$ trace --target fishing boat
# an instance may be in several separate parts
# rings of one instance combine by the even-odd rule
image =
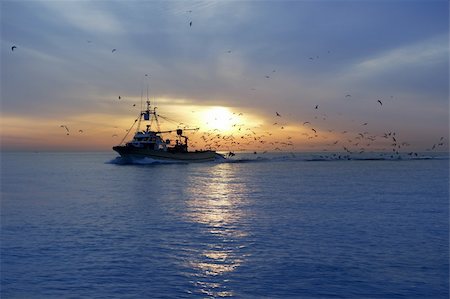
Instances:
[[[152,108],[149,100],[147,100],[145,110],[141,111],[139,116],[135,121],[132,126],[119,145],[113,147],[113,150],[117,152],[124,158],[149,158],[157,160],[166,160],[192,162],[197,162],[212,161],[218,158],[224,157],[212,150],[204,150],[188,151],[188,137],[183,135],[185,131],[196,131],[200,128],[190,128],[184,129],[178,128],[173,130],[161,131],[160,128],[158,117],[166,118],[156,113],[156,107]],[[134,136],[131,141],[124,143],[129,133],[137,122],[137,127]],[[176,140],[164,139],[162,135],[176,132]],[[141,130],[142,123],[145,123],[145,129]]]

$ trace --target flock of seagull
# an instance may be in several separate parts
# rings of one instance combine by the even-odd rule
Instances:
[[[312,109],[314,120],[310,120],[294,122],[285,121],[281,112],[275,111],[273,115],[272,129],[265,126],[246,126],[243,112],[234,112],[228,121],[233,122],[231,133],[225,132],[215,129],[193,131],[190,146],[194,149],[210,149],[227,152],[229,157],[235,156],[234,151],[251,151],[255,154],[265,154],[269,152],[287,152],[294,153],[296,140],[302,142],[302,145],[310,146],[314,151],[319,151],[325,153],[319,157],[326,159],[348,159],[369,152],[380,152],[381,156],[392,158],[399,158],[403,155],[418,157],[419,152],[409,151],[410,143],[402,140],[397,132],[389,131],[376,134],[368,132],[369,122],[360,123],[359,128],[364,130],[346,130],[338,132],[334,129],[322,129],[324,126],[323,122],[328,119],[328,114],[318,113],[323,105],[315,104]],[[425,151],[437,151],[445,147],[445,137],[442,137]],[[191,127],[179,122],[176,127],[186,129]],[[67,136],[71,134],[67,125],[59,126],[65,130]],[[286,135],[277,130],[285,130],[289,127],[291,134]],[[382,107],[384,102],[380,99],[376,99],[377,104]],[[126,104],[122,96],[117,96],[118,100]],[[85,132],[80,129],[77,133],[81,134]],[[349,93],[344,98],[352,98]],[[292,129],[298,132],[292,134]],[[118,133],[111,136],[118,137]],[[319,145],[324,147],[318,150]]]
[[[324,130],[313,127],[311,121],[307,121],[291,124],[280,121],[284,119],[280,112],[275,111],[273,125],[275,129],[264,129],[261,127],[247,127],[244,121],[240,122],[239,121],[232,125],[233,129],[232,133],[226,134],[217,129],[213,129],[203,132],[201,131],[193,133],[201,135],[194,141],[190,143],[193,148],[202,148],[228,151],[229,157],[234,156],[234,151],[243,151],[254,150],[253,154],[264,154],[270,152],[295,152],[294,139],[299,139],[297,135],[282,135],[281,139],[277,137],[286,126],[301,128],[301,143],[306,146],[309,140],[315,141],[320,140],[310,145],[317,151],[317,146],[324,146],[319,151],[324,153],[320,158],[333,159],[346,159],[370,152],[379,152],[382,157],[389,158],[401,158],[403,154],[413,157],[418,157],[420,153],[408,150],[410,143],[402,140],[397,132],[391,131],[387,131],[380,134],[369,133],[366,129],[360,132],[352,132],[347,130],[336,133],[334,129]],[[444,147],[445,137],[442,136],[438,141],[425,151],[436,151]],[[235,120],[236,116],[242,116],[244,113],[233,113],[234,117],[228,120]],[[367,128],[369,123],[365,122],[359,125],[362,128]],[[313,110],[318,110],[320,105],[315,105]],[[377,101],[382,107],[382,100]],[[316,114],[313,118],[320,119]],[[328,119],[324,117],[322,121]]]
[[[407,142],[401,141],[398,133],[390,131],[379,134],[372,134],[367,131],[352,133],[348,131],[336,132],[332,129],[328,130],[321,130],[312,126],[312,121],[305,121],[292,125],[286,122],[282,122],[282,114],[277,111],[274,114],[274,120],[273,125],[276,129],[283,130],[289,125],[290,128],[295,127],[301,131],[300,135],[302,142],[312,140],[316,141],[321,139],[322,141],[311,145],[312,148],[320,145],[324,145],[323,152],[336,152],[329,155],[323,155],[327,158],[340,159],[346,159],[355,154],[362,154],[367,151],[378,146],[375,150],[390,154],[391,158],[398,157],[403,153],[412,156],[418,156],[418,152],[408,151],[403,151],[411,145]],[[234,156],[233,151],[239,151],[253,149],[255,154],[280,151],[294,151],[294,140],[300,136],[290,136],[284,137],[281,141],[277,137],[279,132],[260,127],[246,127],[245,122],[243,121],[232,124],[233,129],[232,133],[226,134],[217,129],[213,129],[206,131],[194,131],[192,135],[199,135],[191,141],[190,146],[196,149],[202,148],[229,151],[229,156]],[[445,137],[440,137],[438,141],[425,150],[427,151],[436,151],[445,146]],[[66,135],[70,135],[71,131],[67,125],[61,123],[60,127],[65,131]],[[233,113],[234,118],[243,116],[243,113]],[[383,107],[383,101],[378,98],[377,103]],[[326,121],[327,116],[323,114],[319,118]],[[13,44],[11,51],[16,51],[18,47]],[[346,94],[345,98],[349,99],[352,98],[352,94]],[[319,59],[319,56],[307,58],[311,60]],[[193,27],[193,21],[189,20],[188,26]],[[319,111],[319,105],[315,104],[314,110]],[[117,48],[112,48],[111,53],[117,52]],[[264,77],[269,80],[272,76],[268,74]],[[85,133],[81,128],[77,132],[80,134]],[[313,119],[318,120],[319,116],[315,115]],[[228,55],[232,53],[232,50],[227,50]],[[193,10],[189,10],[185,12],[191,14]],[[367,126],[369,123],[364,123],[360,126]],[[380,148],[380,139],[384,146]],[[329,142],[323,142],[332,138],[334,139]],[[112,137],[117,137],[117,134],[113,134]],[[272,75],[277,70],[272,70]],[[120,101],[122,96],[117,96]],[[89,39],[87,43],[93,43]],[[145,74],[146,78],[150,75]],[[234,120],[230,117],[229,121]],[[135,107],[136,103],[131,106]],[[328,54],[332,53],[328,50]]]
[[[251,151],[255,154],[265,154],[269,152],[295,152],[294,140],[300,138],[303,145],[308,145],[307,141],[320,141],[309,145],[317,152],[317,146],[324,146],[320,151],[324,153],[320,158],[335,159],[348,159],[353,156],[373,151],[380,152],[380,155],[392,158],[398,158],[404,155],[418,157],[419,153],[407,150],[411,143],[402,140],[397,132],[387,131],[380,134],[373,134],[364,129],[359,132],[346,130],[338,132],[333,129],[323,130],[313,126],[314,121],[305,121],[292,124],[283,120],[282,113],[275,111],[273,115],[273,124],[271,129],[261,126],[250,127],[245,124],[244,113],[234,111],[228,121],[233,122],[231,133],[222,132],[218,129],[201,130],[192,132],[193,137],[189,146],[195,149],[211,149],[221,151],[227,151],[229,157],[234,156],[235,151]],[[442,137],[425,151],[437,151],[445,146],[445,137]],[[327,114],[314,114],[313,116],[320,128],[323,126],[323,121],[327,120]],[[288,126],[302,132],[289,135],[281,134],[281,139],[277,136]],[[63,124],[59,126],[65,130],[66,135],[70,135],[70,130],[67,125]],[[179,122],[176,127],[186,129],[191,126]],[[360,128],[366,128],[369,124],[365,122],[360,124]],[[319,104],[313,106],[313,111],[319,111]],[[383,105],[382,101],[378,98],[377,103]],[[80,128],[77,133],[85,133]],[[119,137],[116,133],[111,137]],[[122,96],[118,96],[119,101]],[[330,151],[329,155],[325,154]]]

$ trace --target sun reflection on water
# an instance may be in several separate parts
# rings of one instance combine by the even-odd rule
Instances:
[[[185,215],[188,221],[200,224],[202,237],[205,241],[200,250],[191,256],[185,265],[191,269],[195,280],[193,284],[195,288],[194,292],[214,297],[229,297],[235,295],[228,285],[228,277],[240,266],[245,262],[246,257],[244,253],[246,238],[249,234],[245,230],[245,222],[249,218],[245,209],[247,199],[245,198],[248,191],[247,187],[240,179],[235,167],[225,164],[220,164],[208,169],[211,173],[205,173],[201,182],[193,182],[189,188],[189,194],[196,195],[186,201],[186,211]]]

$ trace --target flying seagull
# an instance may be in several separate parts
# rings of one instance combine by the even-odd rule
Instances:
[[[190,21],[189,25],[191,28],[192,24],[192,21]]]
[[[276,116],[281,117],[281,115],[277,112],[276,111]]]
[[[13,45],[11,48],[12,52],[13,51],[18,47],[14,45]]]
[[[383,104],[381,101],[381,100],[376,101],[382,106]]]
[[[116,48],[112,49],[112,53],[113,53],[117,50],[115,49]]]
[[[59,127],[65,128],[65,129],[67,132],[66,136],[67,135],[69,135],[69,130],[67,126],[66,125],[62,125]]]

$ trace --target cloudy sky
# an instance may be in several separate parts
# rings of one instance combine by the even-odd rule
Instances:
[[[195,145],[203,147],[201,134],[214,132],[240,139],[240,143],[227,144],[226,149],[272,148],[271,141],[277,140],[277,148],[293,150],[342,150],[347,147],[357,150],[363,146],[376,150],[390,150],[391,137],[394,132],[404,151],[444,150],[448,149],[449,121],[449,4],[447,0],[339,1],[15,1],[1,0],[1,144],[3,150],[109,150],[120,141],[139,113],[142,99],[150,98],[157,106],[160,114],[184,124],[161,122],[166,129],[187,125],[200,127]]]

